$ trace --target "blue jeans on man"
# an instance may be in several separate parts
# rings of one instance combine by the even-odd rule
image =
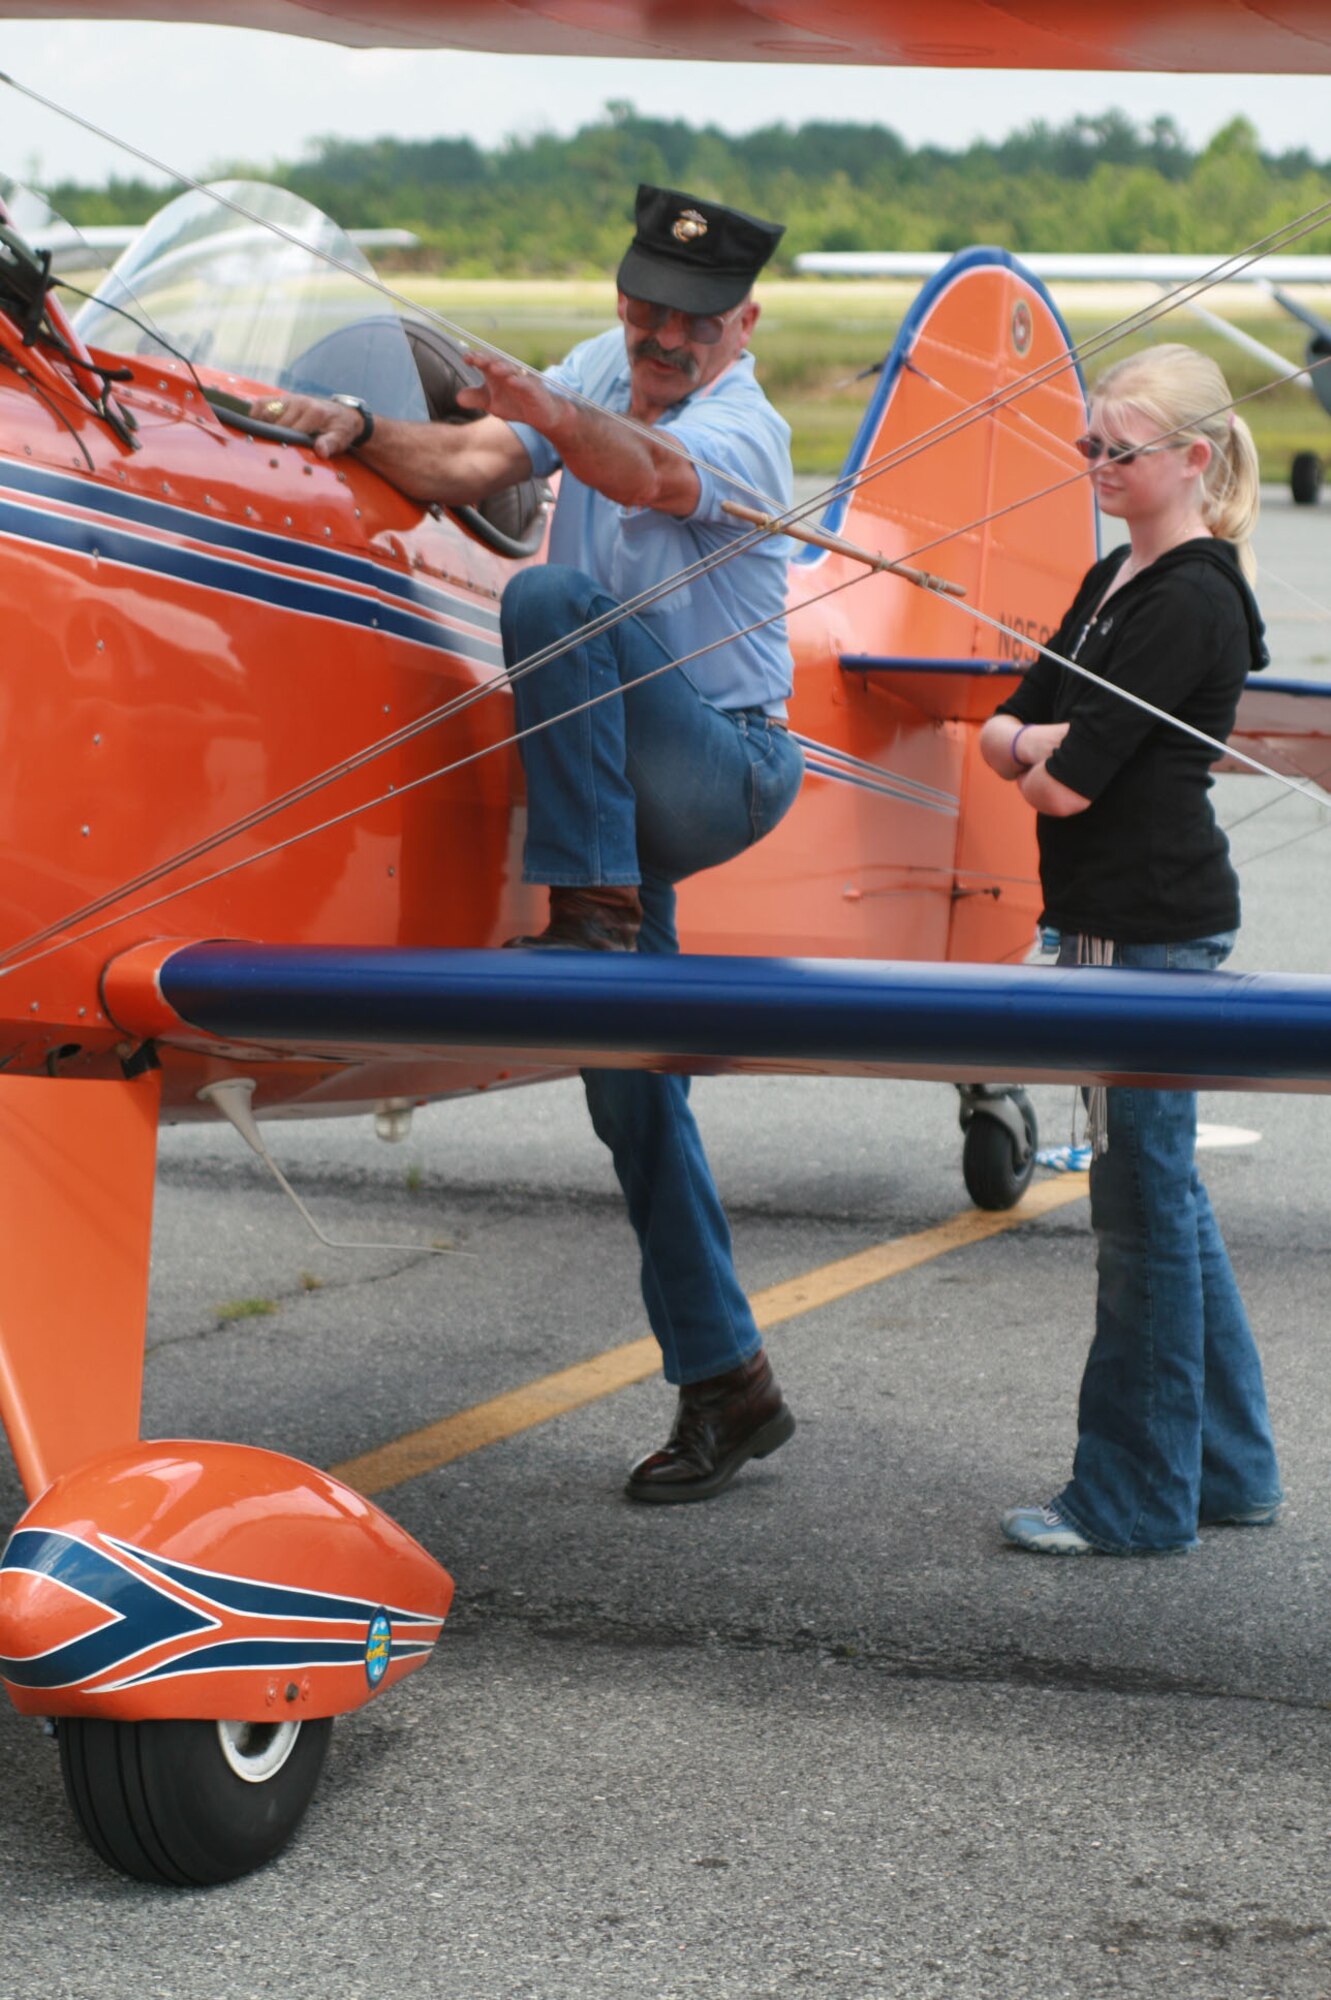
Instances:
[[[1197,1526],[1272,1512],[1282,1499],[1260,1360],[1220,1232],[1195,1165],[1196,1093],[1111,1087],[1107,1092],[1108,1149],[1091,1164],[1091,1217],[1097,1243],[1097,1323],[1080,1390],[1077,1445],[1072,1478],[1052,1504],[1095,1548],[1112,1553],[1168,1552],[1194,1546]],[[1114,946],[1114,964],[1145,971],[1214,971],[1233,948],[1233,933],[1176,944]]]
[[[639,619],[630,616],[522,675],[513,684],[518,725],[527,780],[528,820],[523,877],[546,885],[639,884],[643,917],[639,950],[677,953],[674,883],[734,857],[775,826],[797,796],[803,767],[800,749],[779,722],[755,710],[725,711],[705,701],[659,640]],[[729,1231],[688,1099],[689,1078],[634,1070],[587,1070],[584,1081],[595,1131],[610,1150],[641,1252],[642,1293],[668,1381],[681,1386],[709,1381],[749,1362],[761,1349],[760,1335],[734,1269]],[[520,572],[506,589],[500,613],[506,660],[513,666],[617,607],[592,578],[566,566],[548,565]]]

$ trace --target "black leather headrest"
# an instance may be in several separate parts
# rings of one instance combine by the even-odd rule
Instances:
[[[479,384],[479,376],[464,365],[460,343],[432,323],[404,319],[403,326],[424,388],[430,419],[439,422],[471,422],[481,413],[459,408],[456,396],[461,387]]]

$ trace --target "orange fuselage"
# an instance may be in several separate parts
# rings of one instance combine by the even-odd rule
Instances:
[[[0,947],[22,946],[0,975],[0,1051],[11,1074],[115,1075],[128,1050],[100,991],[103,967],[126,948],[161,937],[423,946],[493,947],[539,920],[542,899],[520,881],[525,802],[508,693],[499,686],[498,600],[513,563],[482,546],[449,516],[422,509],[351,458],[333,461],[224,429],[181,363],[138,361],[117,394],[137,426],[131,451],[66,386],[0,373],[0,588],[8,624],[0,691],[7,759],[0,799]],[[1069,366],[998,413],[965,422],[967,406],[1058,360],[1062,332],[1041,294],[1010,268],[991,264],[940,286],[914,334],[911,360],[867,422],[859,457],[889,465],[851,499],[842,532],[894,557],[914,557],[967,587],[964,609],[881,575],[824,596],[859,570],[847,557],[825,554],[792,565],[790,636],[797,666],[791,721],[809,760],[802,798],[782,828],[735,864],[684,885],[680,915],[686,948],[755,953],[1004,961],[1025,952],[1038,904],[1029,811],[980,764],[976,729],[1006,684],[1016,642],[967,615],[972,604],[1033,635],[1052,628],[1093,548],[1093,519],[1085,484],[1029,499],[1076,470],[1069,444],[1083,422],[1080,383]],[[468,1090],[520,1076],[459,1055],[404,1065],[275,1064],[260,1082],[259,1107],[325,1109]],[[163,1051],[165,1115],[194,1115],[197,1088],[227,1068],[223,1051]],[[458,711],[369,760],[365,749],[466,696]]]

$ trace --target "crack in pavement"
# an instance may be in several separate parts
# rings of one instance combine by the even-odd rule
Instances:
[[[408,1188],[401,1177],[389,1179],[368,1171],[279,1161],[282,1171],[301,1195],[351,1199],[363,1197],[367,1190],[379,1193],[385,1201],[417,1207],[428,1201],[447,1201],[463,1206],[501,1209],[505,1213],[518,1213],[535,1204],[550,1209],[595,1207],[622,1214],[623,1200],[613,1182],[605,1188],[573,1191],[538,1183],[465,1181],[455,1182],[424,1175],[417,1184]],[[266,1169],[251,1160],[222,1163],[178,1160],[159,1163],[158,1185],[174,1192],[216,1194],[221,1182],[233,1190],[280,1194]]]
[[[425,1247],[418,1249],[400,1245],[408,1253],[402,1261],[389,1268],[333,1280],[322,1280],[315,1288],[300,1283],[261,1294],[277,1308],[285,1304],[327,1298],[341,1299],[362,1290],[399,1277],[422,1266],[435,1252]],[[157,1354],[212,1338],[221,1333],[236,1333],[251,1326],[257,1338],[277,1314],[262,1313],[225,1315],[219,1307],[213,1307],[206,1323],[183,1330],[153,1335],[150,1315],[144,1353]]]
[[[504,1603],[497,1590],[482,1590],[455,1603],[448,1627],[454,1641],[463,1641],[486,1626],[521,1628],[554,1643],[574,1643],[612,1649],[764,1654],[808,1659],[870,1671],[891,1679],[969,1685],[985,1683],[1077,1693],[1148,1697],[1175,1696],[1198,1702],[1236,1702],[1317,1714],[1331,1712],[1331,1699],[1231,1687],[1159,1670],[1076,1659],[1052,1659],[1009,1646],[931,1652],[857,1635],[820,1633],[805,1625],[786,1633],[773,1633],[756,1626],[661,1624],[618,1618],[583,1600],[537,1605]]]

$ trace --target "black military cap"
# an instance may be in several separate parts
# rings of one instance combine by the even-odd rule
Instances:
[[[784,233],[784,227],[675,190],[640,184],[635,207],[636,234],[616,274],[619,290],[628,296],[693,314],[723,313],[743,300]]]

